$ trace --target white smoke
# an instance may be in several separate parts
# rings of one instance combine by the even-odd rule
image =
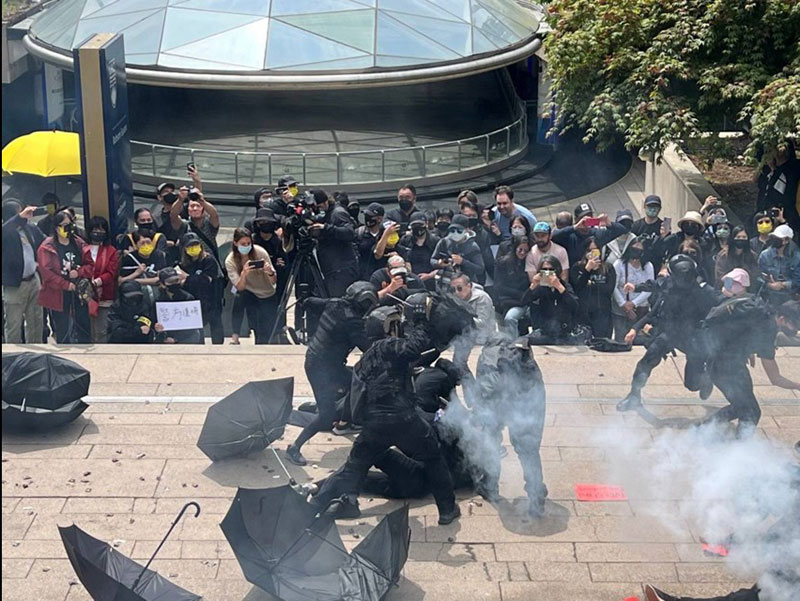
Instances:
[[[778,447],[757,435],[744,439],[733,437],[730,425],[713,423],[682,430],[657,431],[651,444],[632,443],[620,446],[617,435],[612,441],[603,441],[611,468],[608,480],[624,485],[631,498],[678,501],[674,504],[653,503],[652,512],[668,527],[683,531],[687,526],[704,541],[729,547],[727,566],[742,581],[757,580],[762,590],[761,599],[765,601],[797,601],[800,597],[800,473],[789,449]]]

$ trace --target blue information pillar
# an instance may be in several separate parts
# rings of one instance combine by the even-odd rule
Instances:
[[[131,159],[128,126],[128,104],[123,35],[99,33],[93,36],[73,50],[76,85],[76,98],[79,116],[84,207],[86,220],[93,216],[102,216],[107,218],[111,226],[112,236],[126,231],[128,222],[133,216],[133,204],[131,174]]]

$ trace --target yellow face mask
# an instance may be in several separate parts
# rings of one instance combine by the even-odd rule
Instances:
[[[56,205],[54,204],[47,204],[46,207],[47,214],[51,216],[56,214]]]
[[[295,186],[290,186],[288,189],[288,191],[291,195],[293,197],[297,196],[298,192],[298,188]]]
[[[601,253],[599,249],[591,249],[588,254],[590,258],[595,259],[599,259],[601,255]]]
[[[138,251],[141,256],[146,258],[152,254],[155,249],[155,245],[151,243],[149,244],[145,244],[139,247]]]
[[[188,256],[194,258],[199,257],[202,252],[202,247],[199,243],[186,247],[186,252]]]
[[[759,234],[767,234],[772,232],[773,228],[772,224],[767,222],[757,223],[757,230]]]
[[[69,233],[68,229],[64,226],[59,226],[56,228],[57,234],[60,238],[66,239],[68,237]]]
[[[396,246],[399,241],[399,236],[397,232],[393,232],[388,236],[387,241],[387,247],[392,248]]]

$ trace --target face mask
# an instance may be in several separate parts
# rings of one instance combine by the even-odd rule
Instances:
[[[510,231],[512,236],[516,237],[525,236],[526,232],[524,227],[522,226],[515,226],[510,229]]]
[[[736,239],[731,242],[731,243],[734,248],[743,250],[749,247],[749,240]]]
[[[771,222],[761,222],[757,224],[757,229],[758,233],[763,235],[768,234],[773,231],[773,227]]]
[[[643,250],[641,249],[636,248],[632,248],[628,251],[630,259],[641,259],[643,255]]]
[[[51,216],[55,215],[56,211],[56,205],[52,204],[47,204],[46,207],[47,214]]]
[[[199,257],[202,252],[202,247],[199,243],[186,247],[186,254],[193,258]]]
[[[456,229],[448,231],[448,239],[456,243],[461,242],[467,238],[467,233],[463,230],[454,230]]]
[[[399,206],[402,210],[407,212],[408,211],[413,207],[414,203],[414,201],[410,199],[403,198],[399,198],[398,200]]]
[[[681,225],[681,230],[686,236],[696,237],[700,234],[702,230],[701,226],[695,223],[685,223]]]
[[[425,235],[426,229],[423,227],[415,227],[413,228],[412,229],[412,233],[414,237],[419,238],[423,237]]]
[[[376,226],[378,224],[378,220],[372,219],[365,221],[366,226],[371,228]]]
[[[251,245],[241,245],[237,246],[238,252],[242,255],[249,255],[249,254],[252,250],[253,247],[251,243]]]
[[[175,294],[181,289],[181,285],[179,284],[170,284],[166,286],[167,291],[174,295]]]
[[[587,257],[590,259],[599,259],[601,254],[599,249],[592,249],[587,253]]]
[[[59,237],[64,239],[68,238],[72,230],[71,225],[64,226],[57,226],[56,230]]]
[[[276,224],[272,222],[265,222],[257,224],[257,230],[262,233],[266,233],[269,234],[273,233],[276,229]]]
[[[660,212],[660,207],[650,206],[645,208],[645,213],[647,217],[654,218],[658,216]]]
[[[479,223],[479,219],[476,217],[470,217],[469,219],[468,217],[468,222],[469,228],[474,230],[477,227]]]
[[[720,239],[727,239],[730,235],[730,230],[726,228],[718,228],[715,232],[715,236]]]
[[[360,208],[356,206],[357,207],[348,207],[347,211],[352,218],[357,221],[360,214]]]
[[[90,241],[96,244],[100,244],[104,241],[106,237],[106,233],[102,231],[94,231],[90,233]]]
[[[440,222],[436,224],[436,229],[444,235],[446,235],[448,231],[450,226],[449,222]]]
[[[298,192],[298,188],[295,186],[290,186],[288,189],[289,194],[293,197],[297,196]]]
[[[145,244],[138,248],[138,252],[141,256],[147,258],[152,254],[155,249],[155,245],[151,243],[149,244]]]

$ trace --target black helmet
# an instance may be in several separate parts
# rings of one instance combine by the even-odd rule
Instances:
[[[668,263],[668,271],[675,285],[680,288],[688,288],[695,284],[698,276],[696,261],[686,254],[679,254],[672,257]]]
[[[368,338],[373,341],[379,340],[392,334],[401,335],[401,321],[402,317],[400,309],[396,306],[391,305],[389,306],[380,306],[371,311],[365,318],[365,331]]]
[[[418,317],[422,317],[423,315],[426,321],[430,316],[433,302],[432,296],[427,292],[418,292],[408,296],[405,302],[405,313]]]
[[[122,303],[129,306],[136,306],[140,305],[144,298],[144,294],[141,287],[140,283],[136,281],[128,281],[120,285],[119,292],[119,296]]]
[[[357,281],[346,288],[344,298],[360,310],[363,316],[379,305],[377,294],[372,284],[366,281]]]

